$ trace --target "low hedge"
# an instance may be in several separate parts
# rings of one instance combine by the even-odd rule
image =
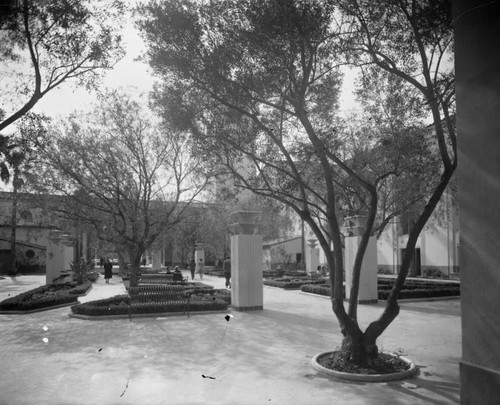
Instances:
[[[224,277],[224,271],[220,269],[214,269],[212,270],[207,270],[203,273],[205,274],[213,276],[222,277]]]
[[[403,289],[400,293],[398,297],[400,299],[427,298],[439,297],[456,296],[460,296],[460,288],[456,287],[444,287],[446,288],[441,288]],[[378,299],[383,300],[387,300],[390,290],[380,291],[379,289],[378,294]]]
[[[412,279],[405,281],[405,288],[409,286],[423,287],[430,288],[453,287],[458,287],[460,283],[436,281],[435,282],[426,280],[418,280]],[[382,278],[378,277],[378,286],[385,285],[391,286],[395,284],[395,279],[386,278]]]
[[[322,285],[307,284],[300,287],[300,290],[304,292],[316,294],[326,296],[330,296],[331,292],[331,288],[329,286],[323,285]]]
[[[0,311],[28,311],[57,306],[70,303],[77,301],[78,296],[85,294],[92,284],[89,280],[77,286],[75,282],[60,284],[45,285],[9,298],[0,302]]]
[[[453,287],[433,288],[407,289],[403,289],[400,293],[398,299],[404,299],[429,298],[437,297],[458,296],[460,295],[460,289],[457,285]],[[314,285],[308,284],[300,287],[301,291],[326,296],[330,296],[331,290],[329,286],[323,285]],[[387,300],[391,289],[378,289],[378,299],[383,300]],[[345,285],[344,287],[344,297],[345,295]]]
[[[301,278],[282,278],[276,279],[264,280],[263,284],[269,286],[277,287],[285,289],[298,289],[302,286],[306,284],[324,284],[326,280],[324,279],[313,279],[309,277],[305,277]]]
[[[307,272],[302,270],[263,270],[263,278],[280,278],[284,276],[295,277],[305,277],[307,276]]]
[[[110,298],[83,303],[71,307],[71,313],[89,316],[124,315],[128,315],[130,299],[128,295],[119,295]],[[209,293],[199,293],[191,295],[190,306],[190,312],[195,312],[221,310],[225,310],[228,308],[227,295],[225,298],[223,293],[218,293],[218,290],[214,290]],[[134,308],[131,314],[146,314],[155,313],[178,312],[184,312],[186,308],[181,304],[177,303],[153,307]]]

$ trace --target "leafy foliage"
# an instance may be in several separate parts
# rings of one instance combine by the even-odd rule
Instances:
[[[92,278],[91,274],[94,268],[94,264],[93,259],[87,259],[81,256],[80,260],[71,262],[70,264],[70,268],[74,275],[76,279],[77,285],[81,285],[88,276]]]

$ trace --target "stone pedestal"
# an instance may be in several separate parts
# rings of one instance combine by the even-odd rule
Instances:
[[[317,246],[317,241],[314,239],[309,239],[307,244],[308,250],[306,256],[306,271],[308,275],[317,275],[317,268],[319,264],[319,249]]]
[[[237,221],[230,226],[234,234],[231,237],[231,284],[232,308],[240,311],[263,310],[263,276],[262,272],[263,262],[262,236],[256,233],[258,228],[257,220],[260,215],[260,212],[246,211],[240,211],[231,215]]]
[[[359,287],[358,303],[375,303],[378,301],[377,278],[377,243],[375,237],[370,237],[367,248],[362,262]],[[366,222],[366,217],[351,217],[346,219],[346,231],[349,236],[345,238],[345,280],[346,299],[350,298],[350,292],[352,284],[352,276],[354,263],[361,239],[361,235],[364,229]]]

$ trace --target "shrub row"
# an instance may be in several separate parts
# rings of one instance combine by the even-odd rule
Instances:
[[[460,295],[460,291],[459,287],[448,287],[446,288],[420,289],[403,289],[399,295],[399,299],[429,298],[436,297],[456,296]],[[320,295],[329,296],[331,291],[329,286],[323,285],[315,285],[307,284],[300,287],[301,291]],[[378,299],[383,300],[387,300],[390,290],[384,290],[378,289]],[[345,295],[345,285],[344,287],[344,297]]]
[[[282,288],[287,289],[299,289],[302,285],[309,284],[324,284],[326,279],[313,279],[309,277],[305,277],[303,278],[284,278],[264,280],[264,285]]]
[[[214,270],[209,270],[205,271],[205,274],[211,275],[213,276],[224,277],[224,271],[220,269],[212,269]]]
[[[300,270],[263,270],[263,278],[279,278],[284,276],[295,277],[306,277],[307,275],[306,271]]]
[[[438,287],[436,288],[449,287],[456,287],[460,284],[451,282],[436,282],[421,280],[406,280],[405,287],[410,286],[423,287],[428,288],[433,288]],[[378,278],[378,286],[384,285],[388,285],[392,286],[396,279]]]
[[[200,290],[187,290],[191,292],[191,300],[195,301],[200,298],[205,299],[209,297],[213,299],[220,299],[226,301],[230,306],[231,302],[231,291],[224,289],[212,289],[210,290],[206,289]]]
[[[79,296],[85,294],[92,284],[89,280],[77,286],[75,282],[55,285],[45,285],[10,298],[0,302],[0,311],[29,311],[44,308],[48,308],[64,304],[75,302]]]
[[[411,289],[413,290],[406,289],[402,290],[399,295],[398,299],[428,298],[436,297],[459,296],[460,294],[460,289],[457,287],[447,287],[443,288],[421,289]],[[378,293],[378,299],[383,300],[387,300],[390,290],[383,291],[379,290]]]
[[[304,292],[316,294],[326,296],[330,296],[331,292],[331,288],[329,286],[323,285],[319,285],[307,284],[300,287],[300,290]]]
[[[106,299],[98,300],[76,305],[71,307],[72,313],[77,314],[91,316],[122,315],[128,315],[130,299],[128,295],[119,295]],[[224,310],[228,308],[228,302],[222,299],[222,295],[218,296],[215,289],[213,294],[197,295],[193,295],[190,301],[189,310],[193,312],[198,311],[203,311]],[[159,306],[146,307],[138,308],[133,308],[132,314],[142,314],[172,312],[185,312],[186,306],[182,304],[175,303]]]

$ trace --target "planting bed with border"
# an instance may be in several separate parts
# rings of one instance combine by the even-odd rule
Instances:
[[[78,297],[86,294],[91,287],[91,282],[87,281],[82,284],[78,285],[74,282],[59,284],[44,285],[12,297],[6,299],[0,302],[0,312],[7,313],[19,313],[38,310],[48,310],[77,302]]]
[[[84,303],[72,306],[70,311],[74,314],[94,317],[120,315],[129,315],[129,307],[130,299],[128,295],[123,294],[108,298]],[[212,291],[208,291],[192,293],[189,306],[189,312],[206,312],[227,310],[231,300],[230,291],[213,289]],[[168,304],[160,306],[142,308],[140,312],[133,310],[131,314],[149,314],[176,313],[185,311],[185,305],[173,304]]]

